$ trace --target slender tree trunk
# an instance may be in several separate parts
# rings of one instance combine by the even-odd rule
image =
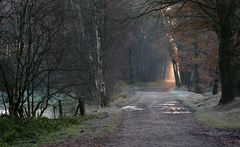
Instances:
[[[59,114],[59,118],[63,118],[62,105],[62,101],[60,100],[58,100]]]
[[[105,0],[93,0],[94,5],[95,9],[95,21],[96,41],[96,45],[97,63],[97,69],[96,82],[96,86],[98,89],[100,93],[100,102],[102,107],[105,106],[107,106],[108,102],[108,100],[106,94],[105,79],[104,81],[105,73],[105,67],[106,69],[105,61],[106,38],[105,33],[106,29],[106,8],[106,4]]]
[[[84,98],[79,98],[78,103],[77,109],[76,110],[74,116],[77,116],[78,112],[79,111],[80,111],[80,115],[83,116],[85,116],[85,102]]]
[[[166,80],[166,65],[167,67],[166,63],[167,64],[165,60],[162,70],[162,80]]]
[[[30,96],[30,91],[31,90],[27,89],[27,115],[29,119],[31,116],[31,109]]]
[[[176,62],[177,61],[172,61],[173,63],[174,77],[175,77],[176,85],[177,87],[181,87],[182,86],[180,78],[178,66]]]
[[[200,84],[199,68],[199,65],[200,64],[196,63],[194,65],[194,92],[198,93],[202,93],[202,90],[199,84]],[[194,56],[197,60],[199,56],[199,54],[198,47],[196,42],[193,43],[194,49]]]
[[[82,98],[79,100],[79,104],[80,112],[81,116],[85,116],[85,103],[84,98]]]
[[[177,45],[173,37],[173,36],[168,34],[167,37],[169,37],[169,40],[171,44],[171,48],[168,49],[169,55],[170,53],[171,60],[173,64],[174,75],[175,77],[176,85],[177,87],[181,87],[182,86],[181,81],[181,79],[179,71],[179,66],[178,57],[179,59],[178,54],[178,50]]]
[[[187,72],[187,85],[189,90],[191,85],[192,84],[191,81],[192,73],[191,72]]]
[[[31,94],[32,92],[31,101],[31,110],[33,119],[35,116],[36,118],[36,111],[34,111],[35,102],[34,97],[35,92],[34,91],[35,82],[36,81],[32,80],[31,87]]]
[[[53,112],[54,120],[56,117],[56,107],[57,106],[53,105]]]
[[[218,94],[218,89],[219,81],[219,77],[218,66],[217,66],[215,71],[215,75],[213,83],[213,86],[212,95],[214,95]]]
[[[2,97],[1,95],[3,102],[5,113],[6,115],[7,113],[7,108],[6,101],[4,95],[4,93],[2,93]]]
[[[134,83],[134,77],[133,68],[132,55],[132,49],[129,49],[128,52],[128,59],[129,73],[129,83],[132,84]]]

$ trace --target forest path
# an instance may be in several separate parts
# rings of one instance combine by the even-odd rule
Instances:
[[[205,133],[211,131],[206,127],[199,123],[194,117],[190,108],[184,106],[181,102],[177,101],[175,97],[171,95],[171,91],[168,91],[167,89],[157,90],[143,90],[135,92],[135,94],[138,98],[136,102],[133,103],[129,106],[123,107],[123,118],[120,126],[118,130],[114,134],[109,137],[100,140],[100,146],[107,147],[218,147],[225,146],[222,142],[220,138],[216,136],[208,135]]]

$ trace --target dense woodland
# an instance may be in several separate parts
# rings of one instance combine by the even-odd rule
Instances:
[[[84,115],[84,104],[107,106],[112,99],[111,97],[115,90],[116,85],[120,82],[131,84],[138,82],[148,82],[165,80],[168,66],[173,63],[174,74],[177,88],[183,86],[194,92],[200,93],[211,91],[215,94],[222,92],[220,104],[228,103],[240,94],[239,60],[239,8],[240,2],[236,0],[165,0],[134,0],[130,1],[124,0],[120,1],[108,0],[1,0],[0,23],[0,77],[1,99],[2,106],[6,113],[13,117],[32,118],[43,115],[44,111],[49,107],[61,107],[61,96],[70,101],[78,102],[76,113],[80,110],[81,115]]]

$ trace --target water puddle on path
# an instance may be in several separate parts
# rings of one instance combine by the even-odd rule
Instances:
[[[135,106],[127,105],[129,106],[125,106],[121,108],[121,110],[132,111],[142,111],[144,109],[140,108],[139,108]]]
[[[187,108],[181,105],[179,102],[175,101],[169,101],[164,103],[158,104],[156,104],[152,106],[155,109],[157,109],[161,111],[161,113],[170,114],[190,114],[191,112],[187,110]]]

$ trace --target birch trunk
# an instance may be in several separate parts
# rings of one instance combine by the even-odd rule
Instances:
[[[105,43],[105,34],[106,17],[104,13],[103,13],[105,10],[105,1],[101,0],[94,0],[95,14],[95,23],[96,41],[96,48],[97,64],[96,77],[96,81],[95,79],[96,86],[100,94],[100,104],[102,107],[107,105],[106,90],[105,86],[104,73],[104,67],[105,69],[104,62]]]

